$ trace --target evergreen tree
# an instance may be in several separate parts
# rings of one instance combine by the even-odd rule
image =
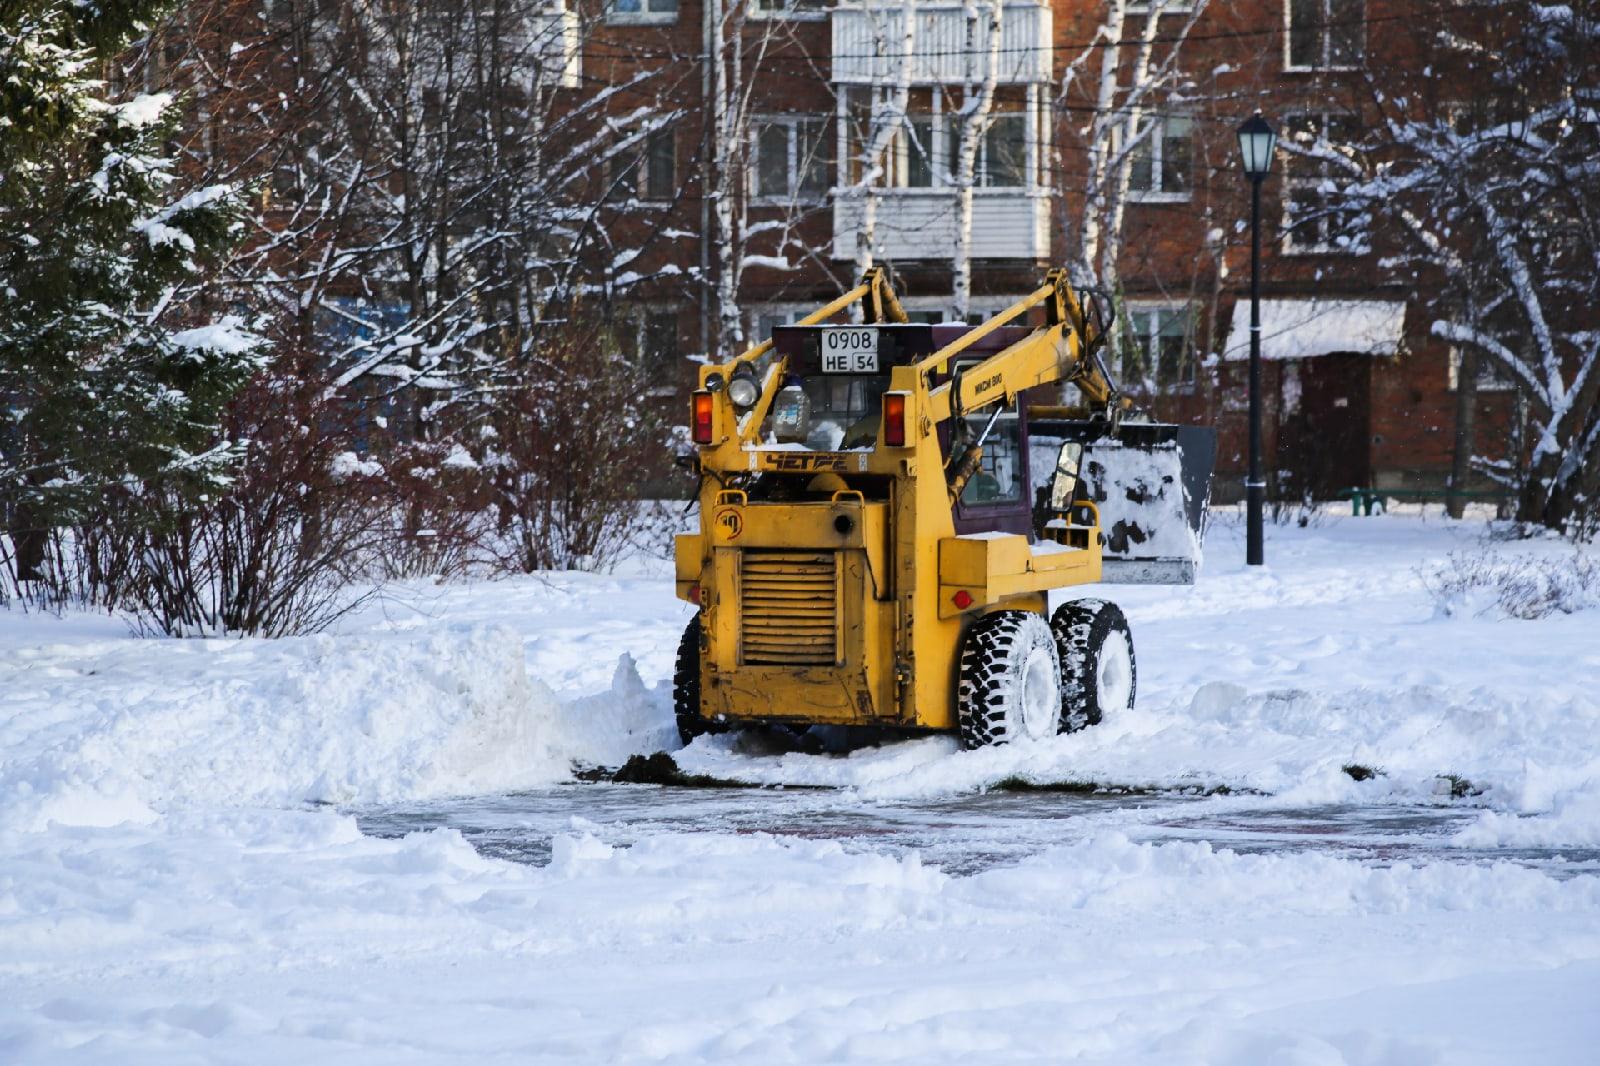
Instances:
[[[232,189],[221,185],[178,194],[179,179],[164,147],[177,121],[170,93],[138,94],[111,100],[98,76],[165,11],[164,0],[0,0],[0,532],[10,532],[21,578],[35,577],[47,531],[82,519],[115,495],[207,492],[225,481],[237,452],[217,431],[224,404],[255,367],[254,342],[235,317],[208,320],[197,310],[203,282],[240,236],[239,205]]]

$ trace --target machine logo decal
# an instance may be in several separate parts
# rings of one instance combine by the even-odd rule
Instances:
[[[849,469],[847,456],[839,453],[782,453],[766,452],[761,454],[764,469],[779,471],[800,472],[823,471],[845,471]]]
[[[735,540],[742,534],[743,528],[742,514],[737,508],[726,507],[717,511],[714,520],[716,525],[728,540]]]

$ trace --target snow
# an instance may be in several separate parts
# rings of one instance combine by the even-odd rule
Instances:
[[[1336,353],[1350,353],[1393,356],[1399,353],[1406,305],[1403,301],[1274,300],[1261,300],[1261,351],[1263,360],[1290,360]],[[1242,299],[1236,303],[1223,358],[1230,360],[1248,359],[1250,346],[1249,330],[1250,302]]]
[[[1368,862],[1309,851],[1245,854],[1198,841],[1141,842],[1133,825],[1071,832],[1033,857],[960,877],[909,855],[766,833],[649,829],[623,848],[576,815],[543,868],[481,857],[455,829],[372,839],[334,805],[533,788],[568,779],[569,767],[674,746],[667,678],[689,607],[672,597],[670,561],[633,559],[622,572],[395,588],[324,636],[276,641],[139,641],[108,616],[0,614],[0,1061],[29,1063],[942,1062],[1228,1063],[1589,1063],[1600,1032],[1600,878],[1490,861]],[[1271,797],[1218,796],[1196,805],[1445,802],[1454,781],[1470,780],[1477,815],[1448,842],[1464,848],[1600,844],[1600,655],[1592,606],[1536,618],[1440,610],[1424,576],[1453,552],[1481,551],[1482,526],[1407,516],[1325,518],[1308,529],[1270,527],[1265,568],[1243,568],[1242,532],[1228,514],[1212,524],[1202,579],[1194,588],[1084,589],[1125,605],[1141,662],[1139,706],[1120,720],[1029,748],[964,753],[935,736],[840,755],[766,754],[712,737],[676,754],[685,769],[787,784],[836,784],[860,805],[988,787],[1005,777],[1261,789]],[[1569,558],[1570,547],[1537,542],[1493,545],[1501,557]],[[1358,784],[1345,763],[1379,771]]]
[[[8,713],[0,731],[0,826],[40,831],[51,825],[113,825],[123,821],[152,821],[158,812],[229,807],[293,807],[307,802],[340,803],[526,787],[563,778],[568,764],[552,749],[556,699],[522,670],[520,643],[508,629],[448,626],[399,636],[315,637],[268,641],[117,641],[15,648],[0,668]]]
[[[158,122],[173,98],[171,93],[162,92],[150,94],[139,94],[126,102],[115,106],[118,125],[123,128],[143,128]]]
[[[236,355],[248,352],[260,345],[260,340],[246,329],[242,319],[236,316],[226,316],[216,323],[174,332],[169,339],[176,347],[189,350],[217,352],[226,355]]]
[[[354,476],[373,477],[381,476],[384,472],[382,464],[373,459],[364,459],[352,450],[335,454],[329,465],[330,473],[336,478],[342,479]]]

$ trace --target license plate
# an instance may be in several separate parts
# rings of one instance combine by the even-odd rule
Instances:
[[[877,373],[879,369],[878,346],[878,331],[874,328],[848,327],[829,327],[821,330],[821,357],[823,374],[862,374]]]

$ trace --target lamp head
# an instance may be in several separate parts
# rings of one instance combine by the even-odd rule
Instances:
[[[1270,171],[1277,137],[1275,129],[1257,112],[1240,126],[1237,132],[1243,168],[1252,180],[1259,181]]]

